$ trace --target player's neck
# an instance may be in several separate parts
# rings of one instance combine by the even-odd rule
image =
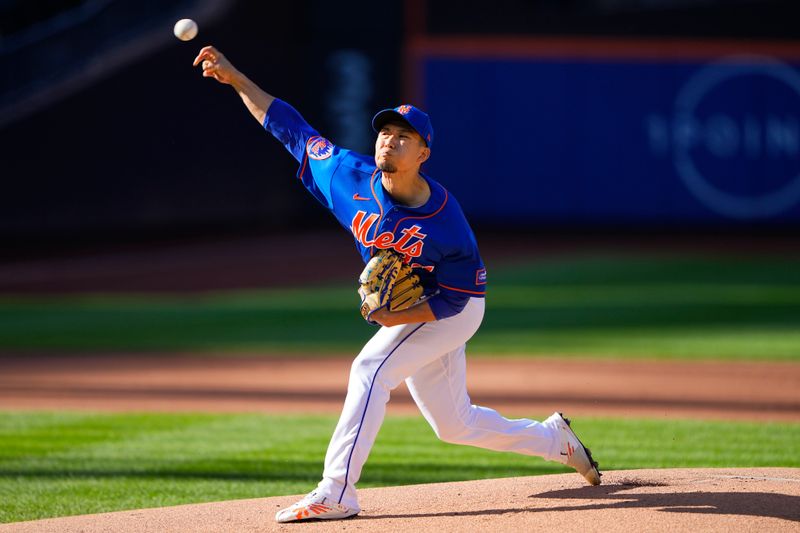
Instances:
[[[418,207],[425,204],[430,197],[431,192],[427,181],[416,170],[410,173],[402,174],[397,172],[393,173],[382,172],[381,179],[383,186],[395,202],[404,205],[411,207]]]

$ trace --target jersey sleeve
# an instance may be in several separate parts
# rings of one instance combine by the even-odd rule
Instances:
[[[443,235],[447,236],[440,243],[441,255],[435,266],[435,275],[437,291],[428,301],[432,311],[437,320],[456,315],[463,310],[470,298],[477,297],[485,297],[487,280],[485,267],[479,253],[475,237],[460,207],[454,198],[450,198],[447,208],[440,216],[445,223]]]
[[[270,106],[266,114],[263,125],[264,129],[270,133],[285,146],[298,162],[302,163],[308,141],[311,137],[319,136],[318,132],[306,122],[299,112],[287,103],[279,99],[275,99]]]
[[[484,297],[486,293],[486,269],[477,251],[477,245],[468,248],[455,251],[452,255],[445,256],[436,268],[438,286],[441,293],[456,296]]]
[[[342,159],[348,151],[335,146],[307,123],[297,110],[287,103],[279,99],[275,99],[269,108],[264,120],[263,127],[282,143],[300,164],[297,176],[313,196],[328,209],[333,209],[331,186],[333,175]]]
[[[427,300],[432,312],[437,320],[451,317],[461,312],[466,305],[470,298],[468,294],[461,294],[451,291],[444,291],[436,294]]]
[[[479,255],[473,237],[465,247],[460,247],[443,258],[436,266],[438,292],[427,301],[435,317],[439,320],[453,316],[461,312],[471,297],[484,297],[486,284],[486,270]]]
[[[441,259],[437,262],[435,272],[439,292],[450,300],[456,302],[462,302],[464,297],[485,297],[487,285],[486,269],[479,253],[475,237],[460,207],[453,197],[450,202],[447,210],[444,214],[448,222],[447,233],[450,237],[447,244],[443,243]]]

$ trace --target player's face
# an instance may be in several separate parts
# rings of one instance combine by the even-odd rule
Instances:
[[[383,172],[392,173],[416,170],[429,157],[430,151],[425,144],[421,136],[415,131],[402,124],[394,123],[387,123],[379,131],[375,147],[375,158],[376,166]]]

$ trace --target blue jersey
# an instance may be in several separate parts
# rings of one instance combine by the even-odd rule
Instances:
[[[486,270],[478,251],[475,237],[454,197],[439,183],[422,173],[432,193],[424,205],[413,208],[396,203],[381,184],[381,174],[372,158],[334,145],[310,126],[295,109],[277,98],[271,105],[264,120],[264,128],[284,144],[300,164],[297,176],[316,199],[330,210],[342,226],[353,234],[359,252],[366,263],[377,248],[395,250],[420,274],[430,306],[437,319],[454,315],[462,309],[469,297],[484,297],[486,289]]]

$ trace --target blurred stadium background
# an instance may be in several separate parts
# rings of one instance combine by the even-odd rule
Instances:
[[[265,137],[228,89],[201,81],[190,63],[201,44],[213,43],[267,90],[292,102],[322,132],[342,145],[369,153],[374,143],[369,121],[374,111],[409,99],[428,109],[437,131],[437,146],[427,170],[448,185],[460,200],[477,232],[632,235],[667,233],[689,237],[699,232],[763,238],[796,233],[800,219],[800,48],[794,23],[798,5],[792,1],[670,0],[498,1],[489,10],[481,2],[347,2],[337,6],[315,1],[282,5],[230,0],[139,1],[105,0],[26,2],[5,0],[2,4],[0,139],[4,158],[0,226],[5,257],[86,243],[115,243],[188,236],[276,233],[332,227],[328,216],[293,182],[294,162],[273,139]],[[179,43],[167,30],[179,15],[199,20],[201,35],[191,43]]]

